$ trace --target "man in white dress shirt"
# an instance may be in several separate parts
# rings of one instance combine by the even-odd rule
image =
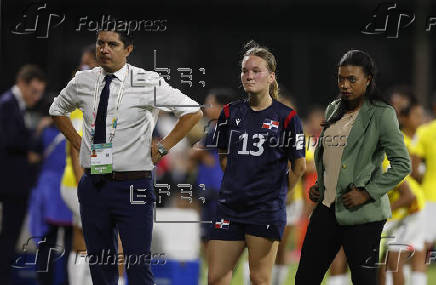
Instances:
[[[56,125],[80,152],[80,162],[86,173],[79,183],[78,188],[81,216],[93,283],[117,285],[118,274],[117,267],[117,231],[122,241],[129,284],[154,284],[150,267],[150,249],[153,220],[153,204],[155,200],[151,171],[156,163],[176,144],[181,140],[200,119],[203,115],[197,103],[176,89],[171,87],[155,72],[145,70],[128,64],[127,58],[133,49],[133,39],[120,30],[99,31],[96,44],[97,61],[100,66],[88,71],[79,71],[55,99],[50,109]],[[180,118],[173,130],[157,144],[152,145],[152,132],[157,121],[159,110],[172,111]],[[77,108],[81,109],[84,115],[83,139],[76,133],[67,114]]]

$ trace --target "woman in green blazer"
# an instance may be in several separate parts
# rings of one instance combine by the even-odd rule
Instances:
[[[302,249],[301,258],[295,279],[297,285],[319,285],[341,246],[343,246],[351,272],[353,284],[376,285],[378,254],[381,233],[386,220],[391,214],[389,201],[386,193],[399,183],[411,171],[410,159],[401,134],[394,109],[378,93],[375,82],[376,67],[373,60],[367,53],[357,50],[349,50],[340,60],[338,66],[338,84],[340,99],[334,101],[328,105],[321,135],[315,153],[315,161],[318,177],[317,183],[311,187],[309,194],[311,200],[318,203],[312,214]],[[382,173],[381,164],[386,153],[391,166],[386,173]]]

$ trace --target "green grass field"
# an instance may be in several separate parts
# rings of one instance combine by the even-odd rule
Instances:
[[[234,273],[231,285],[243,285],[243,261],[247,258],[245,253],[241,259]],[[287,280],[283,285],[294,285],[294,279],[298,264],[295,263],[290,265],[289,274]],[[434,265],[429,266],[427,275],[428,277],[427,284],[436,284],[436,264],[432,264]],[[207,268],[202,267],[201,271],[200,284],[203,285],[207,285]],[[321,284],[326,284],[326,280],[328,279],[328,273]],[[352,284],[350,278],[350,284]],[[414,284],[409,284],[412,285]]]

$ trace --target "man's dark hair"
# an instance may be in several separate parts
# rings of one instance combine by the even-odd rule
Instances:
[[[108,24],[105,28],[98,30],[96,35],[98,38],[98,34],[103,31],[109,31],[117,33],[119,36],[120,41],[123,42],[124,46],[124,48],[126,48],[130,45],[133,45],[134,39],[132,31],[131,31],[117,27],[117,25],[113,25],[115,26],[111,28],[109,28],[109,26]],[[114,20],[115,22],[117,21],[115,20]]]
[[[21,67],[17,74],[16,80],[18,81],[21,80],[25,82],[26,84],[30,83],[33,79],[37,79],[39,81],[43,82],[47,82],[47,80],[44,72],[36,65],[32,65],[28,64]]]

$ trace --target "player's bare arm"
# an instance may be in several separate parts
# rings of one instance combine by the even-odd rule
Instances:
[[[298,181],[305,172],[306,170],[306,159],[303,157],[295,160],[294,165],[294,167],[291,167],[289,171],[289,176],[288,193],[293,190]]]

